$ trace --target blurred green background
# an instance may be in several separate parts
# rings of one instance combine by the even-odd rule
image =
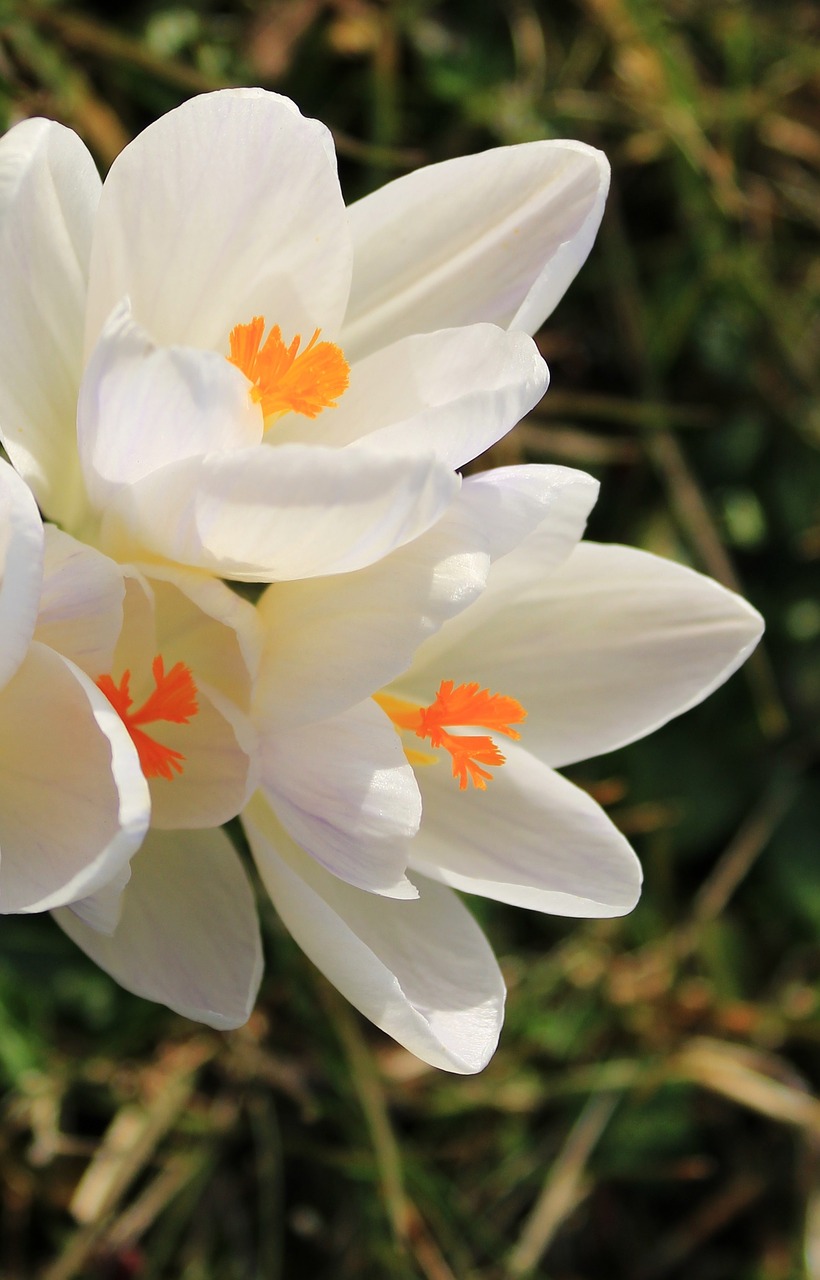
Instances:
[[[477,465],[544,460],[583,467],[603,480],[590,536],[638,545],[687,562],[742,590],[767,617],[767,639],[752,661],[701,708],[636,746],[571,771],[604,804],[641,853],[648,880],[642,904],[626,921],[575,924],[475,902],[504,967],[511,995],[499,1054],[481,1076],[464,1080],[427,1069],[360,1020],[312,970],[266,906],[267,977],[252,1023],[230,1036],[209,1032],[125,994],[74,950],[48,919],[5,917],[0,938],[0,1275],[5,1280],[516,1280],[790,1280],[820,1277],[820,1103],[812,1095],[820,1061],[820,787],[817,782],[820,676],[820,403],[817,398],[820,184],[818,9],[804,0],[468,0],[377,3],[372,0],[200,0],[107,4],[0,2],[0,126],[40,113],[75,127],[104,168],[137,130],[196,91],[258,83],[287,93],[333,128],[349,199],[423,163],[494,145],[548,136],[579,138],[604,148],[614,165],[613,191],[596,249],[539,340],[553,374],[545,403]]]

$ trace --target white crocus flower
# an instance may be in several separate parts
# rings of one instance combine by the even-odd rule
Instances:
[[[41,519],[29,490],[6,462],[0,462],[0,913],[43,911],[88,895],[127,870],[130,857],[139,846],[150,820],[150,799],[134,744],[108,701],[75,659],[78,648],[95,653],[103,663],[111,657],[114,637],[106,619],[121,606],[122,585],[119,573],[101,565],[54,564]],[[50,644],[56,627],[72,634],[74,653],[64,654]]]
[[[285,924],[311,959],[362,1012],[426,1062],[458,1072],[479,1071],[494,1050],[502,1021],[504,986],[490,948],[452,889],[564,916],[604,917],[628,913],[640,894],[640,866],[626,840],[592,798],[555,770],[639,738],[703,699],[740,665],[762,634],[762,619],[744,600],[689,569],[634,549],[578,542],[598,487],[588,476],[562,468],[516,466],[469,478],[446,520],[411,546],[346,579],[270,586],[259,606],[266,633],[258,713],[270,765],[263,756],[260,788],[242,818],[263,881]],[[419,892],[415,902],[380,897],[364,851],[353,875],[348,850],[280,804],[275,763],[294,736],[286,727],[300,703],[372,734],[374,745],[389,727],[414,773],[423,805],[419,830],[401,853],[398,831],[391,856]],[[346,710],[329,680],[303,688],[299,663],[324,651],[340,661],[351,696],[361,696],[374,676],[386,683],[371,701]],[[343,737],[330,737],[326,751],[316,735],[317,761],[305,790],[333,789],[334,752],[343,751]],[[440,580],[444,606],[401,613],[400,600],[417,600],[422,581]],[[450,573],[462,573],[466,606],[458,613],[445,583]],[[385,784],[374,749],[371,799],[375,805]],[[310,727],[295,735],[297,753],[310,746]],[[403,634],[394,619],[414,616]],[[367,790],[368,774],[358,776],[359,794]],[[295,635],[306,637],[300,656]]]
[[[601,154],[576,142],[546,142],[501,149],[413,174],[345,210],[329,133],[278,95],[243,88],[195,98],[149,127],[117,158],[103,186],[77,135],[50,121],[23,121],[0,144],[0,429],[5,447],[48,517],[126,561],[183,563],[237,579],[284,580],[356,570],[416,537],[439,518],[459,485],[452,471],[502,436],[542,395],[547,371],[528,334],[555,304],[585,258],[601,217],[609,172]]]
[[[255,610],[219,582],[177,572],[152,582],[48,524],[44,529],[29,489],[6,463],[0,464],[2,579],[0,586],[0,756],[0,910],[13,913],[53,910],[61,925],[80,946],[127,987],[219,1028],[240,1024],[250,1012],[261,975],[261,949],[253,895],[239,857],[218,825],[235,816],[256,786],[256,737],[249,718],[252,684],[258,662],[259,640]]]
[[[408,668],[418,645],[477,598],[485,585],[491,561],[548,518],[558,554],[568,540],[577,540],[598,486],[588,475],[567,468],[531,466],[490,473],[467,481],[447,514],[430,532],[368,569],[341,577],[272,584],[257,605],[263,632],[262,659],[252,705],[260,740],[260,786],[284,828],[323,867],[355,887],[386,896],[415,897],[417,893],[405,876],[410,838],[419,828],[422,798],[394,728],[369,696]]]
[[[125,586],[121,625],[108,665],[101,668],[99,658],[77,655],[118,714],[135,744],[151,793],[151,830],[130,863],[130,872],[55,913],[59,923],[80,947],[125,987],[191,1017],[222,1029],[243,1024],[252,1009],[262,972],[261,947],[254,896],[238,854],[219,827],[237,814],[256,785],[256,736],[250,720],[251,695],[259,657],[258,623],[253,607],[217,581],[177,570],[148,580],[133,569],[108,564],[121,571]],[[107,558],[55,530],[51,535],[68,553]],[[66,649],[71,637],[52,626],[51,641]]]

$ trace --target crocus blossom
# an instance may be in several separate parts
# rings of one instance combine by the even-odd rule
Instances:
[[[269,586],[258,607],[266,631],[256,713],[263,745],[259,789],[242,818],[263,881],[285,923],[306,953],[361,1011],[425,1061],[460,1073],[480,1070],[494,1050],[502,1020],[504,987],[491,951],[453,889],[553,914],[599,918],[629,912],[640,893],[640,867],[628,843],[593,799],[555,770],[640,737],[700,701],[739,666],[760,638],[762,619],[746,602],[706,577],[645,552],[578,541],[597,489],[590,477],[564,468],[513,467],[470,478],[441,526],[379,563],[342,580]],[[420,796],[418,832],[407,841],[396,827],[384,857],[360,815],[378,806],[394,787],[410,792],[410,769]],[[417,600],[422,581],[462,574],[463,608],[440,602],[402,614],[399,600]],[[299,667],[320,649],[335,653],[345,673],[345,684],[302,687]],[[305,781],[298,813],[281,803],[279,769],[290,750]],[[416,889],[417,899],[406,901],[376,880],[386,863]],[[334,714],[332,734],[296,726],[300,706]],[[368,772],[339,755],[359,734],[374,744]],[[346,797],[357,796],[353,816],[333,797],[335,761],[346,773]],[[343,697],[361,697],[375,673],[385,682],[372,698],[344,708]],[[304,625],[321,610],[321,635]],[[390,758],[385,729],[402,752]],[[402,633],[395,617],[416,619]],[[311,636],[299,657],[297,634]]]
[[[54,557],[76,574],[76,562],[106,563],[121,581],[119,619],[95,618],[97,637],[106,625],[114,640],[106,653],[86,648],[77,632],[77,619],[48,616],[48,639],[86,669],[133,744],[150,793],[150,830],[124,869],[91,891],[68,898],[54,916],[78,945],[129,989],[167,1004],[179,1012],[221,1028],[240,1025],[250,1013],[261,975],[261,948],[254,896],[238,854],[219,827],[237,814],[257,784],[257,743],[248,712],[260,649],[255,610],[221,583],[177,570],[148,580],[134,568],[119,566],[58,530],[47,529]],[[83,634],[89,635],[88,618],[82,618]]]
[[[41,520],[29,489],[6,462],[0,464],[0,912],[54,911],[67,933],[129,986],[217,1026],[237,1025],[248,1017],[261,975],[261,952],[254,898],[237,854],[218,826],[240,811],[256,784],[256,739],[248,715],[259,646],[255,611],[220,583],[177,574],[152,582]],[[214,921],[219,920],[219,941],[214,943]]]
[[[88,895],[124,872],[147,829],[150,816],[149,794],[133,742],[105,696],[76,660],[81,649],[104,657],[112,637],[104,616],[117,608],[122,597],[122,581],[103,567],[55,562],[32,494],[6,462],[0,462],[0,857],[0,912],[38,912]],[[71,633],[70,653],[62,652],[51,644],[56,629]]]
[[[453,470],[498,439],[540,398],[547,385],[547,370],[528,334],[557,301],[588,252],[601,215],[609,174],[601,153],[575,142],[532,143],[431,167],[345,209],[329,132],[278,95],[243,88],[194,98],[146,129],[116,160],[103,186],[77,135],[50,121],[24,121],[0,143],[0,436],[47,517],[126,563],[181,563],[234,579],[277,581],[358,570],[419,536],[443,514],[459,486]]]

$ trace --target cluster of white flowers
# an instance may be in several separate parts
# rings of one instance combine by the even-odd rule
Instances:
[[[220,1029],[241,1025],[252,1008],[263,968],[255,902],[242,860],[220,826],[239,814],[260,876],[286,926],[317,967],[369,1018],[427,1062],[459,1073],[480,1070],[496,1047],[505,989],[492,951],[455,889],[562,916],[603,917],[629,912],[639,895],[640,869],[629,844],[592,799],[555,770],[638,738],[704,698],[740,664],[759,638],[762,620],[744,601],[691,570],[633,549],[580,542],[598,486],[586,473],[558,466],[512,466],[462,479],[457,470],[503,436],[544,394],[549,376],[531,335],[553,309],[588,254],[601,218],[609,179],[605,158],[580,142],[546,141],[495,150],[422,169],[345,208],[328,131],[277,94],[235,89],[194,99],[151,126],[117,158],[103,186],[81,140],[54,121],[24,120],[0,141],[0,430],[9,463],[0,461],[0,911],[51,912],[76,943],[125,987]],[[227,584],[265,584],[256,606]]]

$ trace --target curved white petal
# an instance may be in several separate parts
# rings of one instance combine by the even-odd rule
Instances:
[[[689,568],[633,548],[582,542],[554,573],[547,573],[535,539],[494,567],[486,592],[470,611],[453,622],[417,656],[429,674],[458,659],[459,673],[519,698],[530,714],[522,736],[527,748],[555,767],[586,759],[638,739],[703,700],[741,665],[761,636],[763,623],[756,611],[738,596]]]
[[[172,464],[121,491],[103,526],[104,545],[120,558],[143,559],[152,555],[207,570],[235,580],[270,581],[348,572],[361,568],[422,533],[440,516],[459,488],[459,479],[434,458],[377,455],[352,446],[348,451],[286,444],[274,450],[264,445]]]
[[[235,625],[255,624],[252,605],[237,599],[223,583],[205,582],[199,591],[191,586],[194,575],[167,571],[163,580],[149,579],[130,566],[124,572],[125,588],[121,630],[112,661],[105,670],[117,686],[127,671],[133,715],[155,692],[154,659],[161,657],[166,674],[179,662],[188,668],[194,683],[197,711],[181,724],[161,718],[142,723],[139,727],[155,743],[181,755],[181,772],[171,767],[172,777],[151,776],[152,826],[165,829],[214,827],[234,818],[255,788],[257,737],[247,715],[252,679]],[[196,596],[208,607],[207,611],[195,602]]]
[[[66,909],[92,929],[110,936],[116,928],[122,913],[123,892],[131,877],[131,864],[127,863],[113,878],[91,895],[71,902]]]
[[[398,179],[351,206],[349,212],[354,244],[354,267],[351,294],[342,340],[348,358],[360,357],[407,334],[484,321],[533,333],[553,310],[588,255],[600,223],[609,182],[609,167],[602,153],[575,141],[541,141],[506,147],[429,166]]]
[[[44,539],[43,524],[31,491],[8,464],[0,460],[0,690],[14,674],[25,657],[34,632],[39,607],[43,575]]]
[[[121,567],[100,552],[51,525],[45,526],[45,556],[43,586],[35,637],[72,661],[93,678],[111,670],[114,652],[122,626],[125,586]]]
[[[507,762],[495,769],[485,791],[459,789],[445,752],[437,763],[416,770],[423,800],[423,825],[411,848],[410,866],[453,887],[518,906],[564,916],[605,917],[627,914],[639,899],[641,868],[631,847],[593,799],[517,745],[499,736],[497,740]]]
[[[406,674],[396,679],[394,693],[429,703],[442,679],[452,678],[458,683],[474,681],[519,698],[528,707],[531,687],[543,677],[542,666],[532,648],[542,643],[545,623],[527,606],[530,595],[544,589],[555,571],[579,545],[589,513],[597,497],[598,484],[592,477],[571,468],[536,465],[502,468],[470,477],[464,486],[465,494],[488,528],[495,528],[493,561],[483,593],[420,645]],[[537,664],[521,662],[517,645]]]
[[[92,502],[100,509],[113,498],[120,486],[132,484],[168,464],[218,451],[259,445],[264,427],[260,408],[251,401],[246,377],[218,353],[178,346],[158,347],[143,328],[133,322],[127,300],[114,309],[90,357],[80,390],[77,419],[77,440],[86,486]]]
[[[156,654],[164,658],[166,669],[173,664],[173,655],[164,653],[159,644],[157,634],[155,600],[152,584],[132,565],[122,565],[125,591],[123,602],[123,622],[111,666],[104,674],[110,675],[116,684],[127,669],[133,676],[132,694],[138,699],[147,695],[155,686],[151,678],[151,667]]]
[[[149,795],[130,736],[104,696],[78,668],[36,641],[21,667],[0,694],[0,912],[36,912],[88,896],[118,874],[142,841],[150,818]]]
[[[541,399],[549,383],[548,369],[531,338],[521,332],[509,333],[489,323],[407,337],[375,352],[351,367],[350,385],[335,408],[322,414],[310,427],[311,442],[340,446],[359,440],[371,448],[395,451],[434,453],[454,469],[463,465],[501,438]],[[292,424],[292,416],[283,420],[283,424]]]
[[[157,647],[171,664],[180,660],[197,672],[197,678],[245,711],[250,709],[252,688],[259,669],[262,643],[261,627],[256,608],[220,581],[183,568],[151,565],[150,583],[156,611]]]
[[[149,780],[152,805],[152,826],[159,829],[198,829],[221,825],[237,815],[255,789],[256,777],[255,763],[256,737],[249,723],[238,708],[201,681],[194,669],[198,710],[187,724],[164,723],[147,726],[147,732],[159,742],[182,755],[182,771],[169,779],[154,777]]]
[[[72,940],[123,987],[145,998],[165,1004],[176,1012],[221,1030],[241,1026],[251,1013],[261,977],[263,962],[256,910],[252,891],[237,853],[221,829],[198,832],[151,832],[132,863],[132,877],[123,893],[120,920],[110,937],[90,927],[68,908],[55,912],[56,920]]]
[[[284,924],[311,960],[353,1005],[395,1040],[432,1066],[463,1074],[480,1072],[494,1052],[503,1018],[504,984],[492,951],[474,920],[452,892],[431,882],[421,882],[419,900],[397,902],[360,891],[328,874],[292,843],[260,796],[254,798],[242,820],[264,883]]]
[[[299,331],[307,340],[318,325],[335,333],[342,318],[349,286],[351,251],[330,134],[319,122],[304,118],[289,100],[258,89],[232,89],[192,98],[148,127],[119,155],[107,176],[95,229],[90,275],[87,350],[92,347],[111,308],[124,294],[131,297],[135,316],[162,345],[181,343],[227,353],[231,327],[261,314],[272,324],[281,324],[287,342]]]
[[[555,545],[562,544],[567,554],[580,536],[599,487],[591,477],[568,468],[531,465],[498,469],[467,479],[446,513],[429,531],[378,562],[355,573],[326,578],[272,584],[257,605],[264,636],[263,658],[255,694],[256,713],[271,726],[292,726],[326,718],[369,696],[407,669],[419,644],[474,601],[485,585],[491,561],[507,553],[538,526],[548,521]]]
[[[414,898],[417,892],[404,876],[410,838],[417,832],[421,816],[421,802],[416,781],[392,724],[376,704],[369,700],[321,723],[272,733],[261,727],[261,787],[291,837],[330,872],[358,888],[398,898]]]
[[[550,583],[550,645],[542,656],[548,675],[548,688],[542,687],[542,699],[551,699],[551,725],[546,743],[539,748],[557,765],[569,764],[632,742],[701,702],[733,674],[757,645],[765,625],[760,615],[745,599],[689,568],[633,548],[583,542]]]
[[[538,539],[542,569],[561,563],[578,543],[583,534],[588,516],[598,497],[599,482],[585,472],[558,465],[525,464],[497,468],[468,477],[464,484],[464,504],[484,530],[492,562],[507,556],[531,537]],[[493,570],[490,574],[491,581],[503,570]]]
[[[38,152],[42,148],[44,136],[51,130],[63,130],[62,126],[41,118],[30,118],[19,123],[8,130],[0,139],[0,220],[14,215],[14,205],[20,185],[31,165],[41,162]]]
[[[52,121],[30,120],[20,123],[0,141],[0,187],[3,205],[0,235],[0,436],[11,460],[30,485],[42,510],[51,518],[71,527],[86,507],[76,450],[76,401],[82,366],[82,332],[92,227],[101,184],[91,156],[75,133]]]

